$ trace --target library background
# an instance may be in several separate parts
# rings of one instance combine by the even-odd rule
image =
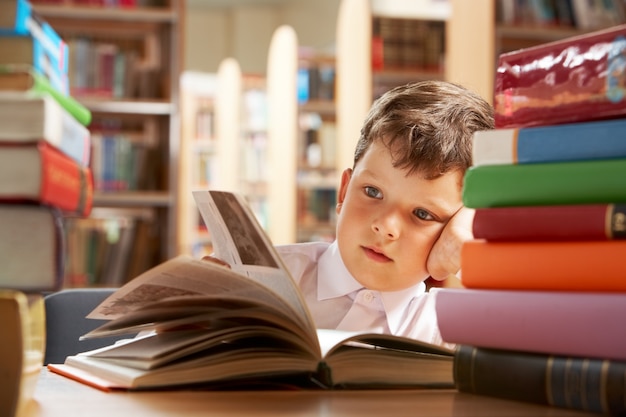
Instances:
[[[523,3],[505,0],[352,0],[276,0],[272,1],[192,0],[151,0],[105,1],[103,6],[87,0],[32,0],[33,8],[59,33],[69,46],[69,83],[71,95],[91,111],[91,166],[94,178],[93,209],[88,217],[64,216],[67,251],[63,287],[118,286],[152,266],[183,252],[198,257],[211,252],[211,242],[190,194],[194,189],[227,189],[244,193],[275,244],[334,238],[336,189],[341,171],[351,165],[352,151],[363,119],[373,100],[393,86],[423,79],[445,79],[469,86],[491,102],[496,56],[502,52],[556,40],[620,23],[625,19],[619,13],[576,15],[576,10],[534,9],[539,2],[522,2],[529,6],[521,11],[514,6]]]

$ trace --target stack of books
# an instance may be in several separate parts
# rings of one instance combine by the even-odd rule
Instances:
[[[495,98],[496,129],[474,134],[473,165],[466,174],[463,192],[464,205],[476,209],[473,227],[475,239],[463,245],[461,262],[462,280],[466,290],[442,290],[437,300],[438,319],[444,341],[459,344],[455,362],[455,381],[460,391],[618,415],[626,412],[626,335],[621,321],[626,312],[626,268],[623,261],[626,250],[626,56],[626,25],[500,55],[496,77]]]
[[[64,216],[87,216],[91,210],[93,195],[92,177],[89,165],[91,147],[88,126],[92,114],[70,96],[68,90],[67,47],[55,30],[38,16],[27,0],[3,0],[0,4],[0,231],[0,262],[3,266],[0,275],[0,316],[3,321],[3,341],[5,345],[0,356],[0,383],[3,387],[0,415],[18,415],[31,398],[43,361],[45,345],[45,319],[43,293],[60,289],[63,284],[65,253]]]
[[[91,147],[88,125],[92,114],[68,94],[67,90],[54,84],[53,79],[67,79],[67,51],[56,32],[37,15],[26,0],[11,0],[2,2],[4,24],[0,28],[0,56],[5,57],[14,52],[14,60],[0,62],[0,226],[4,232],[0,240],[0,261],[4,266],[0,275],[0,287],[32,292],[56,290],[62,285],[64,264],[63,216],[86,216],[90,213],[93,197],[92,175],[89,166]],[[17,52],[22,56],[33,58],[20,61]],[[47,66],[37,66],[33,62],[45,62]],[[17,42],[26,39],[30,42]]]

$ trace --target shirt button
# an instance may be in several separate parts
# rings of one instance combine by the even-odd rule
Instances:
[[[372,292],[370,291],[366,291],[363,296],[364,301],[368,302],[368,303],[372,301],[374,298],[374,296]]]

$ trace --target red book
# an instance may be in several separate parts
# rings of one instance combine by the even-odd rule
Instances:
[[[579,205],[521,206],[481,208],[476,209],[473,224],[473,233],[475,238],[493,241],[595,240],[626,239],[626,204],[581,204]]]
[[[16,145],[7,143],[0,143],[0,202],[32,201],[52,206],[57,208],[68,214],[77,214],[85,217],[90,213],[93,201],[93,182],[90,168],[82,165],[45,142],[40,142]]]
[[[592,241],[571,241],[491,242],[484,240],[472,240],[464,243],[461,252],[462,283],[466,288],[499,289],[575,291],[626,291],[626,265],[623,260],[626,253],[626,240]]]
[[[622,320],[626,315],[626,293],[600,293],[520,291],[457,289],[442,289],[437,292],[436,309],[438,323],[442,337],[446,342],[499,349],[622,360],[626,360],[626,334]]]
[[[593,32],[499,55],[495,79],[494,96],[495,124],[497,128],[558,124],[620,117],[626,115],[625,83],[626,77],[626,25],[619,25],[604,30]]]

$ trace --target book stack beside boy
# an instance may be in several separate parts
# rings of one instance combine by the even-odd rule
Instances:
[[[437,313],[443,340],[459,345],[455,358],[455,382],[460,391],[617,415],[626,413],[626,334],[622,321],[626,313],[626,125],[626,24],[600,31],[501,55],[498,62],[494,101],[496,129],[474,134],[473,165],[466,173],[463,194],[464,205],[476,209],[473,227],[475,239],[464,244],[461,261],[462,281],[466,289],[441,291],[437,299]]]

